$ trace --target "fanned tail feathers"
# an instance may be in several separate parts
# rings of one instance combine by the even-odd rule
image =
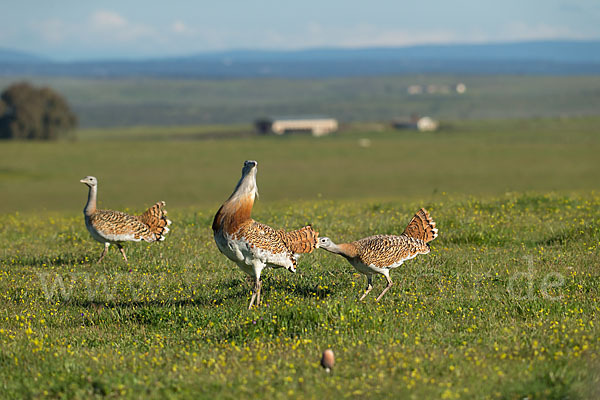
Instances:
[[[137,217],[140,221],[147,225],[151,232],[156,236],[156,240],[162,241],[165,240],[165,236],[169,231],[168,226],[172,223],[166,216],[167,212],[164,208],[166,204],[164,201],[159,201],[151,207],[145,212],[141,215]]]
[[[319,233],[313,229],[311,225],[308,225],[298,230],[287,232],[283,230],[278,230],[277,232],[289,250],[294,253],[310,253],[317,247],[318,241]]]
[[[422,240],[426,243],[435,239],[438,235],[438,230],[435,223],[426,209],[422,208],[415,214],[403,233],[406,236]]]

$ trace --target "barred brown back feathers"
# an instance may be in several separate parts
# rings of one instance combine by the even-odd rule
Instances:
[[[409,237],[422,240],[426,243],[431,241],[435,239],[438,234],[438,230],[435,223],[426,209],[421,208],[414,216],[406,228],[403,234]]]
[[[293,253],[310,253],[317,247],[318,241],[319,233],[313,229],[311,225],[308,225],[298,230],[289,232],[282,230],[277,231],[284,242],[289,251]]]

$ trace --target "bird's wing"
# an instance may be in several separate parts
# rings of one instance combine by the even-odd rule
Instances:
[[[149,227],[136,217],[123,212],[108,210],[97,210],[90,218],[90,222],[97,232],[106,237],[111,237],[115,240],[135,240],[156,241],[154,233],[150,231]]]
[[[235,238],[246,240],[251,245],[263,250],[269,251],[274,254],[287,253],[291,253],[276,230],[267,225],[252,220],[248,220],[242,224],[235,234]]]
[[[319,233],[313,229],[311,225],[308,225],[298,230],[287,232],[283,230],[278,230],[277,232],[289,250],[293,253],[311,253],[316,248],[318,241]]]
[[[378,235],[361,239],[352,243],[357,247],[359,260],[367,265],[373,265],[380,268],[384,268],[399,265],[404,261],[414,257],[418,254],[425,254],[429,252],[429,248],[424,241],[408,237],[404,235],[397,236],[393,235]]]

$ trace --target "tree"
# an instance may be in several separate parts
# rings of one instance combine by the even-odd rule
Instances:
[[[64,98],[48,87],[36,88],[24,81],[10,86],[0,95],[0,138],[7,139],[26,139],[53,140],[65,136],[77,127],[77,119]]]

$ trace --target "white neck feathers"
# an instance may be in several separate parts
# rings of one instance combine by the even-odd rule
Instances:
[[[84,209],[84,215],[89,216],[93,214],[96,210],[97,194],[97,186],[89,186],[88,199],[86,205]]]

